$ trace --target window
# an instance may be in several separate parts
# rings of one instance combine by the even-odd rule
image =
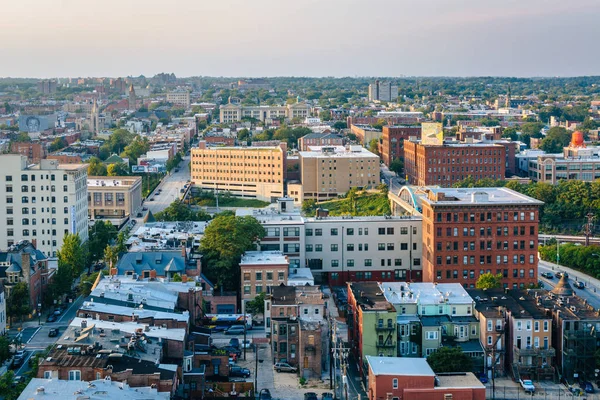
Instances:
[[[347,267],[354,267],[354,260],[352,259],[348,259],[347,262]]]
[[[438,332],[436,331],[427,331],[426,334],[426,339],[429,340],[437,340],[438,338]]]
[[[347,251],[354,251],[354,244],[347,244]]]
[[[385,250],[385,243],[378,243],[378,250],[382,251]]]
[[[339,260],[331,260],[331,267],[339,267]]]
[[[354,235],[354,228],[348,228],[347,227],[346,234],[350,236]],[[362,231],[361,232],[362,234]]]
[[[305,247],[306,252],[312,252],[313,250],[313,245],[311,244],[307,244]]]
[[[256,281],[262,281],[262,272],[256,272]]]
[[[305,231],[305,235],[308,236],[313,236],[313,229],[309,228],[308,227]]]
[[[389,251],[393,251],[394,249],[394,243],[388,243],[387,246],[387,250]]]
[[[322,229],[315,229],[315,236],[322,236]]]
[[[322,252],[322,244],[316,244],[315,247],[315,251],[318,252]]]
[[[283,233],[284,237],[296,237],[300,236],[300,228],[298,227],[289,227],[283,229]]]
[[[365,259],[364,262],[364,266],[368,266],[368,267],[372,266],[372,259]]]
[[[331,251],[333,252],[337,252],[338,250],[338,245],[336,244],[331,244]]]
[[[283,281],[284,279],[284,272],[278,272],[278,279],[279,281]]]
[[[44,379],[51,379],[52,377],[52,371],[44,371]]]
[[[546,333],[548,330],[549,324],[547,320],[543,322],[543,329]]]
[[[397,378],[393,378],[393,389],[398,389],[398,380]]]
[[[81,371],[77,370],[73,370],[69,371],[69,380],[74,381],[72,380],[77,380],[77,381],[81,380]]]
[[[337,236],[338,234],[338,229],[336,228],[331,228],[331,231],[330,229],[331,236]]]
[[[385,235],[386,233],[386,232],[385,228],[381,227],[379,228],[378,229],[378,234],[381,235]]]

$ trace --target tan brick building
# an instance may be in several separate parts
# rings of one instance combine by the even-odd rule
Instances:
[[[379,182],[379,157],[357,144],[345,147],[339,146],[332,146],[310,147],[311,151],[299,152],[301,176],[301,185],[289,185],[288,189],[297,204],[307,199],[324,200],[344,194],[353,187],[364,188],[371,188],[377,186]]]
[[[88,212],[90,220],[101,219],[107,219],[115,225],[121,225],[127,217],[133,215],[142,203],[142,181],[141,177],[130,176],[116,177],[99,177],[91,176],[87,178],[88,198]]]
[[[506,148],[502,145],[482,143],[473,144],[466,143],[434,145],[425,145],[418,141],[404,141],[405,172],[409,184],[420,186],[436,185],[444,187],[450,187],[455,183],[471,176],[474,180],[487,179],[499,180],[505,178],[506,166]]]
[[[423,219],[423,282],[456,282],[473,289],[479,276],[485,273],[502,274],[504,288],[524,288],[537,283],[539,207],[544,203],[507,188],[476,188],[462,189],[440,188],[428,188],[419,196]]]
[[[271,287],[286,283],[288,278],[289,266],[289,262],[288,258],[278,251],[249,251],[244,254],[240,262],[241,281],[240,286],[242,309],[242,313],[245,313],[245,304],[256,297],[259,293],[269,293]]]
[[[248,197],[270,202],[284,195],[284,173],[287,145],[282,142],[279,146],[267,147],[208,147],[205,141],[200,141],[199,146],[191,150],[191,178],[195,186],[205,190],[229,191],[234,196]]]

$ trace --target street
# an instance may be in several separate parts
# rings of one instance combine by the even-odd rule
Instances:
[[[568,273],[569,277],[569,281],[581,281],[586,285],[585,289],[578,289],[574,288],[576,295],[588,301],[590,305],[597,309],[600,309],[600,280],[591,277],[578,271],[565,267],[540,260],[538,268],[538,274],[549,272],[553,274],[559,271]],[[551,280],[545,278],[540,275],[539,277],[540,281],[544,283],[546,289],[550,290],[558,283],[559,279],[555,277]]]

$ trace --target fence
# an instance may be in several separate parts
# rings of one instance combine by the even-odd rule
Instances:
[[[563,386],[562,388],[542,388],[536,387],[536,390],[534,394],[524,392],[523,388],[517,387],[499,387],[497,386],[494,394],[491,387],[486,388],[486,399],[503,400],[567,400],[572,399],[585,400],[600,400],[600,392],[594,393],[585,393],[577,388],[576,389],[577,393],[573,393]]]

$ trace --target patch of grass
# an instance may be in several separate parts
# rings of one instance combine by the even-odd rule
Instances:
[[[251,199],[230,197],[231,198],[219,198],[219,207],[247,207],[260,208],[268,206],[270,203],[263,201],[255,199]],[[199,206],[210,207],[216,207],[216,201],[213,197],[208,199],[195,199],[191,202]]]
[[[365,194],[367,193],[356,196],[355,207],[352,207],[349,199],[334,200],[320,203],[317,204],[318,207],[329,210],[329,215],[334,216],[345,215],[349,214],[359,216],[372,216],[391,215],[391,211],[389,205],[389,201],[386,195],[379,193]]]

